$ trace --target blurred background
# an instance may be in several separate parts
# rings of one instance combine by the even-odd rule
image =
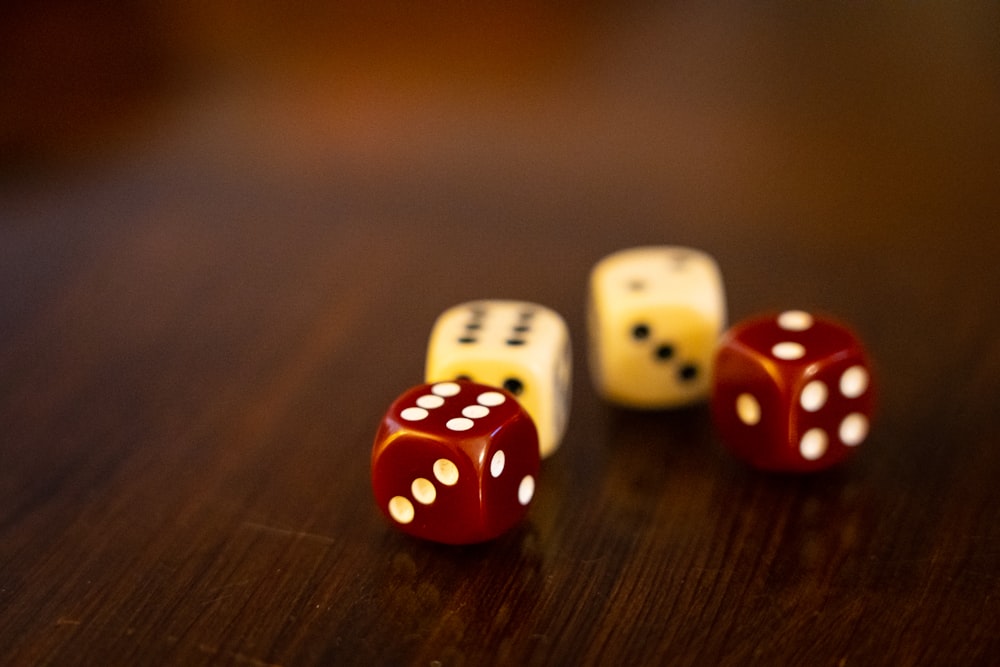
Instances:
[[[316,224],[346,235],[349,229],[390,229],[399,248],[427,246],[429,228],[454,257],[487,255],[491,237],[536,248],[521,264],[539,268],[511,277],[510,294],[527,296],[564,249],[587,244],[583,265],[620,246],[657,242],[688,243],[714,252],[725,266],[758,255],[761,271],[732,277],[732,302],[752,308],[818,305],[853,316],[850,304],[823,290],[830,278],[856,282],[836,294],[866,293],[874,268],[895,287],[882,293],[888,303],[913,270],[942,273],[941,294],[913,294],[913,307],[940,298],[965,282],[961,266],[992,263],[998,245],[995,221],[1000,213],[1000,6],[994,3],[766,7],[748,3],[582,3],[566,9],[519,1],[481,8],[477,3],[260,2],[248,7],[226,3],[78,3],[65,0],[13,1],[0,8],[0,219],[9,230],[54,223],[59,240],[74,230],[143,222],[174,238],[180,229],[268,229]],[[34,248],[8,248],[8,271],[25,271],[42,244],[51,255],[53,238],[47,237]],[[773,276],[804,271],[814,274],[815,285],[784,285]]]
[[[1000,10],[995,2],[771,8],[739,3],[585,3],[562,9],[519,1],[481,8],[475,3],[260,2],[248,8],[230,3],[78,3],[65,0],[12,1],[0,9],[0,155],[6,181],[32,179],[52,169],[85,170],[170,142],[201,170],[221,160],[259,177],[334,176],[362,166],[368,177],[405,179],[414,188],[434,190],[460,173],[471,184],[504,172],[513,191],[557,193],[566,199],[658,200],[691,215],[723,215],[776,198],[789,198],[787,214],[810,215],[864,204],[880,222],[905,226],[906,217],[994,189],[998,172],[984,173],[981,166],[1000,150],[1000,63],[996,44]]]

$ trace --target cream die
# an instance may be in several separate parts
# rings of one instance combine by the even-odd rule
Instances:
[[[622,250],[601,259],[593,268],[590,275],[588,309],[589,357],[592,379],[598,394],[608,401],[632,408],[653,409],[679,407],[707,399],[711,384],[712,367],[715,348],[725,326],[726,310],[724,287],[720,270],[712,257],[699,250],[677,246],[648,246]]]
[[[558,448],[566,427],[570,403],[572,355],[568,329],[562,317],[553,310],[534,303],[510,300],[478,300],[457,305],[445,311],[437,318],[430,335],[425,370],[425,382],[434,382],[461,379],[503,388],[514,394],[535,423],[539,437],[540,457],[548,457]]]

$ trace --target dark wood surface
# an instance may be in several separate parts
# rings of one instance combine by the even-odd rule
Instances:
[[[16,84],[6,95],[0,237],[0,665],[373,665],[584,664],[989,665],[1000,661],[1000,279],[1000,13],[992,2],[952,8],[743,8],[438,10],[177,10],[95,17],[64,2],[7,12],[5,76]],[[591,388],[585,362],[584,283],[592,263],[618,248],[654,243],[687,244],[712,252],[724,269],[731,322],[763,310],[795,307],[830,313],[854,325],[874,356],[882,395],[873,432],[856,459],[842,468],[803,478],[760,474],[724,454],[704,407],[669,413],[628,412],[602,405]],[[547,461],[525,525],[491,543],[467,548],[436,547],[395,533],[372,503],[368,469],[372,434],[385,407],[421,377],[424,348],[433,318],[455,302],[478,297],[520,298],[547,304],[568,319],[576,352],[572,417],[562,449]],[[95,81],[92,104],[79,82]]]

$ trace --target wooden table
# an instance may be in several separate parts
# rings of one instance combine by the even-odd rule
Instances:
[[[79,135],[60,124],[18,134],[21,150],[5,159],[0,209],[0,665],[382,665],[579,664],[988,665],[1000,661],[1000,279],[1000,51],[996,7],[968,3],[961,9],[741,9],[457,11],[408,16],[364,10],[347,18],[319,7],[293,20],[279,11],[171,16],[162,45],[149,47],[158,74]],[[629,412],[601,403],[586,372],[585,281],[593,262],[622,247],[662,243],[693,245],[716,256],[725,274],[731,323],[764,310],[803,307],[851,322],[875,358],[881,393],[872,435],[854,460],[839,469],[804,477],[758,474],[724,453],[704,406],[675,412]],[[569,322],[575,351],[572,416],[562,450],[546,461],[527,522],[492,543],[462,549],[424,543],[393,532],[372,504],[368,461],[375,428],[388,403],[420,377],[430,325],[444,308],[479,296],[528,299],[556,308]]]

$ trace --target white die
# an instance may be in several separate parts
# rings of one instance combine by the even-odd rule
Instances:
[[[469,379],[477,383],[502,387],[513,393],[534,421],[539,435],[540,457],[547,457],[557,449],[565,430],[569,411],[572,357],[568,329],[562,317],[553,310],[530,302],[502,300],[479,300],[454,306],[440,315],[434,324],[429,341],[425,372],[425,382],[459,379]]]
[[[708,399],[714,351],[725,325],[726,311],[724,288],[720,270],[712,257],[698,250],[675,246],[650,246],[623,250],[605,257],[594,266],[590,277],[588,311],[589,357],[592,379],[598,393],[607,400],[627,407],[651,409],[677,407]]]

